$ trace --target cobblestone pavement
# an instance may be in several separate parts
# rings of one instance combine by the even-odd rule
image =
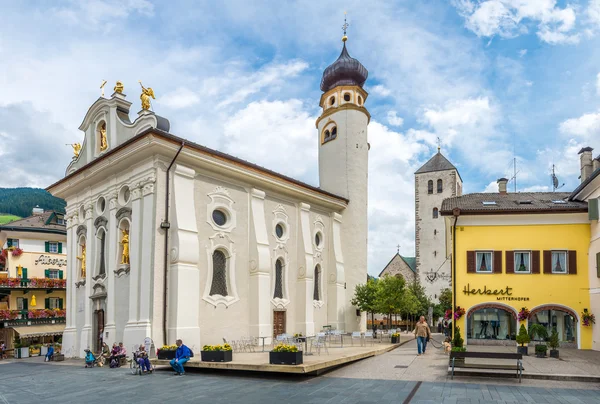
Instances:
[[[556,388],[521,385],[510,380],[504,381],[504,385],[489,383],[490,379],[481,379],[481,384],[471,383],[443,381],[390,380],[385,374],[391,373],[398,377],[385,363],[407,355],[412,347],[407,345],[389,353],[347,366],[319,377],[305,377],[226,372],[215,373],[207,370],[188,371],[184,377],[174,376],[171,371],[163,370],[151,375],[138,376],[130,374],[129,369],[116,369],[102,368],[84,369],[82,361],[69,361],[54,363],[45,363],[37,358],[24,360],[0,361],[0,404],[55,403],[109,403],[113,404],[134,402],[151,403],[180,402],[287,404],[307,403],[311,404],[336,403],[360,404],[419,403],[600,403],[600,386],[590,384],[577,388]],[[377,374],[366,377],[336,376],[336,373],[352,370],[359,375],[363,374],[361,366],[374,370],[378,363],[381,367]],[[413,358],[414,362],[420,365],[426,364],[429,352],[423,357]],[[560,383],[553,382],[554,387],[559,387]],[[422,371],[428,367],[415,368]]]

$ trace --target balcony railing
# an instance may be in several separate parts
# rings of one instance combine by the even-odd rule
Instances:
[[[66,289],[66,279],[42,278],[30,278],[26,279],[18,278],[0,278],[0,288],[30,289]]]
[[[13,310],[5,309],[0,311],[0,321],[17,321],[21,320],[25,322],[26,321],[37,320],[64,320],[66,315],[66,309],[45,309],[23,310]]]

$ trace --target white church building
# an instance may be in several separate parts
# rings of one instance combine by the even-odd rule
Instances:
[[[86,348],[97,350],[101,343],[123,342],[128,349],[150,337],[156,345],[173,344],[178,337],[198,353],[202,345],[220,343],[223,337],[235,339],[244,336],[269,337],[282,333],[313,335],[325,326],[347,331],[365,330],[366,318],[350,302],[356,285],[367,281],[368,124],[371,116],[364,105],[368,95],[363,87],[369,73],[362,64],[348,55],[345,42],[341,56],[322,73],[321,115],[316,121],[315,146],[319,148],[319,188],[223,153],[194,143],[169,133],[169,122],[148,109],[147,103],[132,121],[130,113],[131,104],[118,86],[110,98],[101,97],[90,107],[79,129],[86,134],[81,149],[68,167],[64,178],[47,188],[51,193],[66,200],[68,260],[67,316],[63,339],[63,352],[70,357],[82,357]]]

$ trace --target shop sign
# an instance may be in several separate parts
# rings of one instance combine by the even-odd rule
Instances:
[[[36,265],[43,265],[60,267],[67,266],[67,260],[63,258],[56,258],[46,255],[40,255],[40,256],[35,262]]]
[[[471,295],[481,295],[496,296],[496,300],[501,301],[529,301],[529,297],[513,296],[513,288],[507,286],[503,288],[497,289],[491,289],[486,286],[482,289],[471,288],[469,283],[463,288],[463,293],[468,296]]]

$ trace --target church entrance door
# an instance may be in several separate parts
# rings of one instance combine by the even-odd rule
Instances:
[[[281,334],[285,334],[286,324],[286,312],[284,311],[274,311],[273,314],[273,337],[275,337]]]
[[[102,348],[103,337],[104,329],[104,311],[105,310],[101,309],[94,312],[95,320],[95,343],[94,352],[99,352]]]

